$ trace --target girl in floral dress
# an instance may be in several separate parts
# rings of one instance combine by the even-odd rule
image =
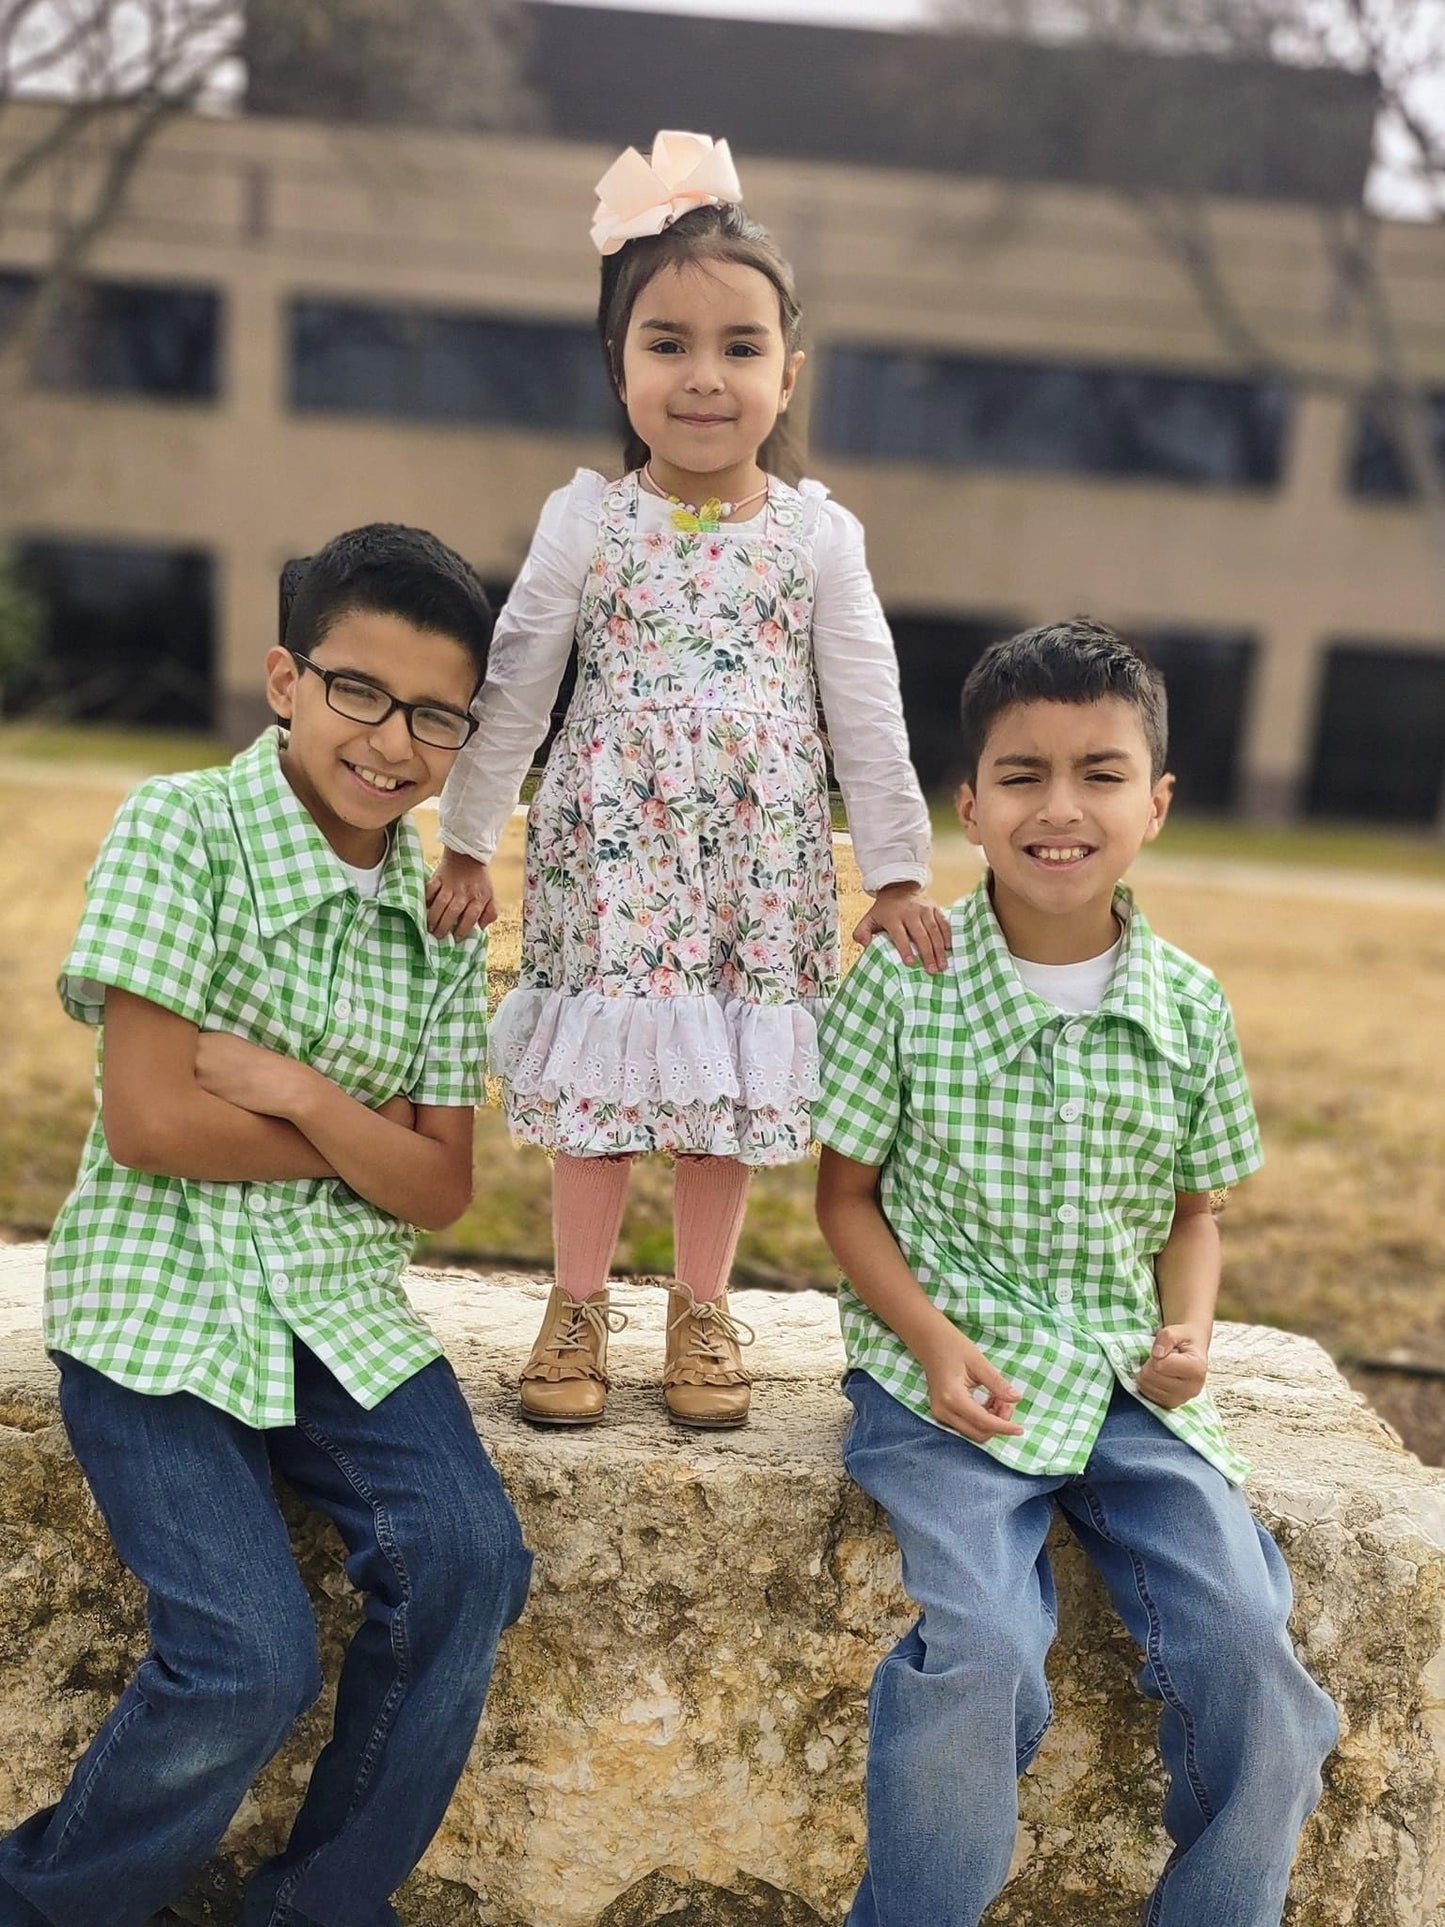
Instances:
[[[683,1425],[732,1426],[747,1417],[749,1388],[725,1291],[753,1167],[803,1158],[817,1083],[816,1014],[837,980],[838,946],[830,813],[816,699],[820,694],[870,907],[854,938],[887,932],[905,958],[942,967],[947,925],[923,895],[929,844],[928,816],[908,756],[893,646],[866,568],[861,527],[815,482],[781,480],[776,432],[803,361],[793,276],[769,235],[745,215],[726,144],[671,132],[657,136],[650,163],[630,148],[601,181],[593,237],[603,256],[599,320],[606,362],[630,423],[629,472],[615,482],[585,469],[547,501],[530,552],[497,627],[473,741],[459,758],[442,800],[443,857],[430,888],[432,930],[460,934],[495,914],[487,866],[542,735],[574,644],[577,685],[528,816],[520,980],[496,1011],[491,1048],[513,1137],[552,1151],[557,1284],[521,1384],[524,1415],[541,1424],[590,1424],[603,1416],[607,1334],[620,1323],[605,1290],[634,1155],[659,1150],[675,1157],[675,1259],[663,1384],[669,1414]]]

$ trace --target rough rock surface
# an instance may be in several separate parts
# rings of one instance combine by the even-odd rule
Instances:
[[[546,1295],[536,1280],[414,1273],[411,1289],[453,1358],[539,1559],[529,1611],[505,1639],[484,1731],[440,1836],[398,1906],[411,1927],[837,1927],[859,1868],[864,1691],[874,1663],[909,1619],[887,1530],[838,1467],[844,1417],[834,1307],[820,1295],[748,1294],[739,1308],[759,1327],[757,1418],[745,1432],[720,1438],[670,1429],[658,1403],[662,1293],[627,1285],[616,1294],[634,1322],[614,1347],[617,1387],[605,1428],[576,1436],[531,1432],[516,1419],[512,1387]],[[1271,1330],[1222,1327],[1213,1382],[1234,1434],[1258,1466],[1250,1496],[1281,1542],[1295,1578],[1297,1639],[1306,1661],[1342,1704],[1346,1731],[1304,1842],[1287,1918],[1296,1927],[1438,1927],[1445,1919],[1445,1475],[1423,1468],[1350,1391],[1318,1346]],[[37,1330],[40,1252],[0,1248],[0,1825],[52,1797],[144,1648],[141,1599],[116,1562],[65,1443]],[[1055,1541],[1063,1630],[1052,1665],[1059,1718],[1025,1784],[1015,1877],[989,1917],[993,1927],[1125,1927],[1165,1855],[1149,1707],[1132,1688],[1133,1652],[1070,1540]],[[237,1876],[276,1843],[323,1735],[325,1704],[300,1726],[244,1804],[218,1861],[191,1897],[196,1918],[233,1919]],[[316,1600],[330,1674],[356,1614],[329,1529],[297,1518],[296,1547]]]

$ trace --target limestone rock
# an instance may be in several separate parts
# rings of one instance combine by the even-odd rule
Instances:
[[[615,1389],[606,1426],[584,1434],[534,1433],[516,1418],[513,1384],[542,1311],[545,1282],[414,1272],[410,1289],[447,1347],[539,1559],[529,1610],[506,1637],[475,1755],[423,1869],[397,1904],[407,1927],[810,1927],[840,1922],[861,1862],[864,1693],[874,1664],[910,1619],[888,1533],[838,1464],[845,1417],[834,1306],[818,1294],[747,1294],[744,1313],[759,1328],[755,1422],[723,1438],[668,1427],[660,1403],[662,1291],[622,1284],[614,1296],[634,1321],[613,1348]],[[1235,1437],[1257,1465],[1250,1498],[1282,1544],[1296,1587],[1295,1635],[1306,1662],[1342,1705],[1345,1732],[1304,1840],[1286,1920],[1298,1927],[1445,1927],[1445,1476],[1413,1460],[1310,1341],[1265,1329],[1224,1326],[1218,1335],[1213,1384]],[[116,1561],[56,1422],[52,1371],[38,1342],[39,1251],[9,1247],[0,1263],[0,1826],[53,1796],[144,1648],[141,1599]],[[1058,1719],[1024,1785],[1015,1878],[990,1914],[990,1927],[1136,1927],[1141,1898],[1166,1855],[1150,1708],[1133,1690],[1134,1652],[1070,1539],[1053,1541],[1063,1627],[1052,1665]],[[251,1793],[188,1912],[220,1923],[234,1918],[235,1877],[278,1843],[326,1727],[326,1702],[302,1723]],[[317,1605],[330,1677],[356,1616],[330,1529],[296,1516],[296,1549]]]
[[[601,1914],[596,1927],[828,1927],[822,1917],[795,1896],[784,1894],[768,1883],[738,1875],[724,1887],[698,1881],[682,1869],[664,1868],[628,1890]]]

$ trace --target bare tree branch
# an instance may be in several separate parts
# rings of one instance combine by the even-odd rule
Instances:
[[[1380,101],[1376,145],[1392,128],[1405,157],[1395,156],[1395,174],[1406,171],[1422,196],[1421,212],[1445,220],[1445,111],[1435,101],[1445,98],[1445,0],[940,0],[940,16],[961,25],[1003,27],[1038,39],[1232,55],[1366,76]],[[1432,395],[1413,370],[1394,315],[1380,248],[1382,221],[1364,206],[1337,208],[1322,215],[1321,236],[1328,264],[1365,352],[1367,372],[1361,376],[1268,339],[1229,276],[1228,252],[1213,230],[1209,205],[1201,196],[1154,189],[1123,194],[1163,254],[1177,264],[1221,348],[1243,369],[1365,406],[1394,446],[1445,568],[1445,437],[1438,417],[1445,398]],[[1235,128],[1221,126],[1221,142],[1235,139]]]
[[[1278,352],[1265,341],[1245,315],[1229,287],[1218,249],[1209,228],[1206,206],[1192,197],[1148,193],[1130,197],[1160,249],[1180,264],[1220,341],[1245,370],[1264,376],[1282,376],[1290,372]]]

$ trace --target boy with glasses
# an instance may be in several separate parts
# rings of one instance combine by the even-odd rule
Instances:
[[[420,842],[405,813],[439,790],[472,726],[468,705],[483,673],[493,620],[479,582],[461,559],[426,532],[379,524],[339,536],[305,566],[280,644],[266,657],[267,697],[282,723],[225,767],[144,782],[124,804],[91,872],[83,920],[59,984],[69,1012],[103,1028],[100,1109],[49,1245],[45,1323],[68,1433],[123,1560],[147,1589],[152,1649],[56,1803],[0,1840],[0,1927],[139,1927],[180,1892],[217,1845],[252,1779],[320,1688],[315,1627],[270,1483],[274,1471],[336,1523],[367,1609],[344,1662],[332,1739],[317,1763],[287,1846],[249,1884],[244,1927],[396,1927],[391,1900],[438,1826],[475,1736],[499,1636],[523,1606],[531,1559],[450,1367],[400,1285],[415,1226],[444,1227],[470,1198],[472,1121],[485,1053],[485,938],[444,945],[428,935]]]

